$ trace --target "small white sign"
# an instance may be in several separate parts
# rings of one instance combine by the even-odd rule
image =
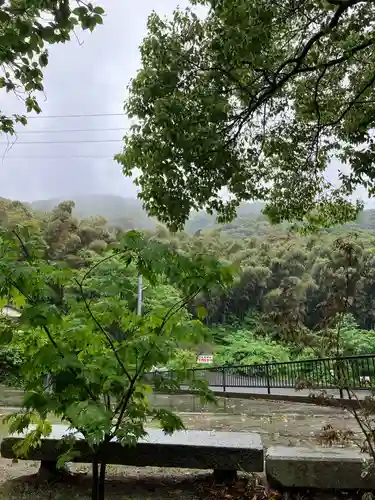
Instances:
[[[212,364],[213,362],[213,355],[207,354],[200,354],[197,359],[197,363],[202,364]]]

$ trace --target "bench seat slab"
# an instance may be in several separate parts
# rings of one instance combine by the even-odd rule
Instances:
[[[198,431],[177,431],[171,436],[165,435],[161,429],[147,429],[148,436],[140,441],[135,447],[125,447],[115,441],[110,442],[104,450],[102,458],[106,463],[116,465],[167,467],[172,468],[231,470],[243,470],[249,472],[263,472],[263,448],[260,435],[256,433]],[[61,425],[54,425],[51,435],[42,440],[40,447],[31,450],[25,459],[30,460],[54,462],[67,449],[61,440],[63,436],[73,432]],[[82,463],[92,463],[92,452],[81,436],[77,434],[74,448],[80,455],[74,461]],[[10,435],[1,441],[1,457],[13,459],[15,455],[13,448],[25,435]]]

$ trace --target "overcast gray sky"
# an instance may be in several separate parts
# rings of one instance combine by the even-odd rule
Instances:
[[[44,115],[104,114],[108,116],[74,118],[40,118],[30,119],[27,128],[20,128],[17,142],[1,161],[1,156],[8,146],[0,144],[0,196],[16,199],[31,200],[55,197],[67,197],[80,193],[110,193],[125,196],[136,196],[136,191],[130,180],[122,175],[120,166],[110,158],[121,149],[121,141],[124,131],[118,130],[91,132],[50,133],[51,130],[113,129],[126,128],[128,124],[125,116],[109,116],[110,114],[123,113],[123,105],[127,84],[140,65],[139,46],[146,33],[147,18],[153,9],[162,14],[170,14],[177,5],[184,6],[188,3],[177,0],[161,0],[157,2],[150,0],[98,0],[93,2],[105,7],[106,15],[103,26],[98,26],[94,33],[86,32],[80,35],[81,46],[74,37],[68,44],[50,47],[50,62],[45,73],[45,84],[46,102],[43,96],[40,101]],[[21,104],[9,94],[1,93],[0,98],[0,107],[2,111],[9,113],[24,111]],[[114,140],[119,142],[100,142],[49,144],[45,142]],[[35,144],[21,144],[25,142],[32,142]]]
[[[56,197],[69,198],[77,194],[110,193],[128,197],[136,197],[136,189],[130,180],[122,175],[120,166],[112,159],[114,154],[121,150],[121,139],[125,130],[116,130],[81,132],[71,130],[102,129],[126,129],[128,123],[125,116],[112,116],[123,113],[123,104],[127,85],[140,64],[139,46],[146,33],[147,19],[153,8],[160,14],[171,14],[174,8],[187,6],[188,0],[160,0],[156,2],[149,0],[96,0],[105,8],[106,14],[103,25],[98,27],[93,33],[85,32],[79,35],[80,43],[74,38],[68,44],[50,47],[50,62],[45,73],[45,95],[40,100],[45,118],[30,119],[27,127],[20,128],[16,144],[1,158],[7,147],[4,136],[0,142],[0,196],[28,201]],[[24,108],[13,95],[0,92],[0,110],[6,113],[23,112]],[[71,118],[46,118],[51,115],[79,115],[98,114],[106,116]],[[337,176],[338,163],[329,169],[328,177],[331,181]],[[57,130],[66,130],[71,132],[51,132]],[[71,141],[95,141],[77,143]],[[94,142],[99,140],[112,142]]]

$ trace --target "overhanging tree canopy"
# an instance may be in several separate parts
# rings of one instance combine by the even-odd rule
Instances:
[[[197,16],[193,9],[175,10],[172,20],[164,20],[155,13],[149,17],[148,34],[141,48],[142,66],[131,84],[125,110],[137,122],[125,138],[124,152],[117,157],[128,176],[134,167],[140,170],[137,180],[142,189],[141,197],[148,211],[173,228],[182,228],[191,210],[204,207],[219,214],[222,220],[232,218],[240,200],[266,200],[268,214],[275,223],[287,219],[308,220],[308,224],[342,222],[354,216],[360,205],[352,206],[346,198],[360,185],[365,186],[371,195],[375,189],[374,178],[375,143],[371,131],[375,118],[375,97],[374,42],[375,2],[369,0],[192,0],[192,4],[205,4],[209,13],[203,18]],[[340,173],[341,187],[331,185],[325,178],[325,170],[333,157],[349,165],[349,171]],[[224,202],[221,193],[226,186],[232,196],[231,202]]]
[[[80,0],[76,0],[75,5],[71,5],[68,0],[0,0],[0,89],[4,89],[8,92],[13,92],[19,98],[24,101],[27,112],[34,111],[38,113],[41,111],[35,95],[36,91],[43,91],[43,69],[48,65],[48,52],[46,48],[46,44],[63,43],[69,40],[76,27],[93,30],[97,24],[103,24],[102,15],[105,11],[100,7]],[[16,114],[10,116],[0,111],[0,132],[13,134],[16,121],[26,125],[26,117]]]

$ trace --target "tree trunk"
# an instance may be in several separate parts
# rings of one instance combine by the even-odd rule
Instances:
[[[98,459],[96,455],[95,457],[92,464],[92,492],[91,499],[94,500],[99,500],[99,468]]]
[[[98,500],[104,500],[105,496],[105,487],[106,467],[106,463],[102,462],[100,468],[100,474],[98,488]]]

